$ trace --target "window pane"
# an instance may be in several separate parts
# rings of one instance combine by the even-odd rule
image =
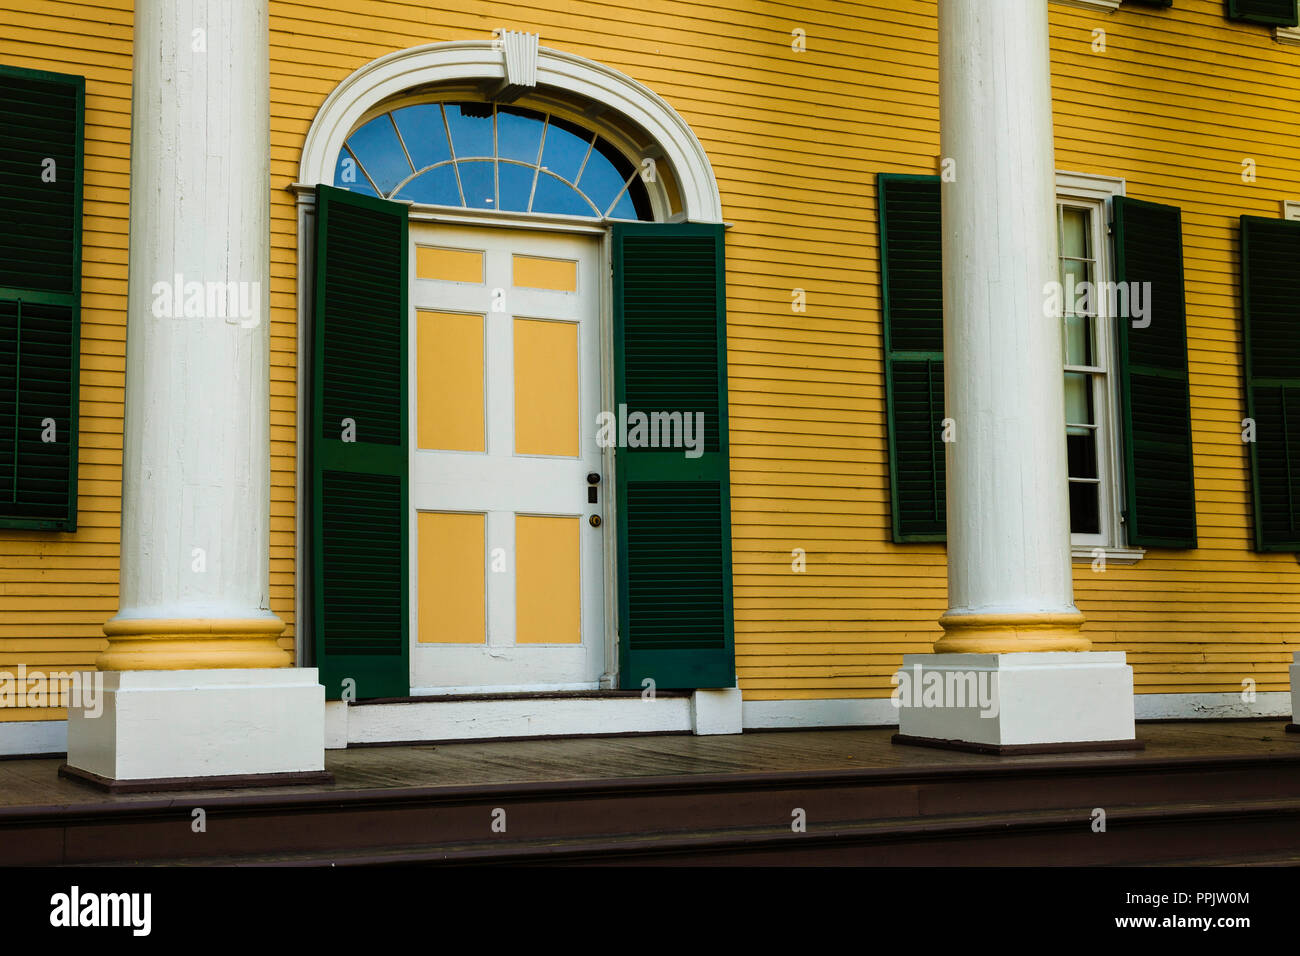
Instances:
[[[635,212],[634,218],[644,221],[652,221],[653,217],[647,187],[639,174],[631,182],[624,198],[620,202],[613,215],[617,218],[624,218],[620,211],[624,206],[626,201],[630,199]]]
[[[396,198],[407,199],[418,203],[461,207],[462,203],[453,165],[449,163],[429,170],[421,174],[401,189]]]
[[[387,196],[399,183],[414,171],[408,162],[388,114],[384,114],[372,120],[353,133],[347,142],[348,147],[364,166],[378,188]]]
[[[577,185],[602,213],[607,209],[633,173],[633,165],[608,142],[598,138]]]
[[[1085,373],[1065,372],[1065,409],[1066,423],[1072,425],[1088,425],[1095,424],[1093,417],[1092,384],[1092,376]]]
[[[393,116],[416,169],[422,169],[450,159],[450,152],[440,104],[419,104],[394,111]]]
[[[496,208],[495,163],[490,161],[458,162],[461,185],[464,194],[465,206],[473,208]]]
[[[1069,482],[1071,532],[1078,534],[1100,534],[1099,485],[1091,483]]]
[[[607,213],[610,218],[617,219],[634,220],[640,218],[632,200],[628,193],[624,192],[615,205],[613,209]]]
[[[1098,466],[1096,451],[1096,436],[1094,429],[1073,428],[1067,430],[1067,449],[1068,475],[1072,478],[1098,478]]]
[[[361,167],[345,148],[340,152],[336,165],[334,186],[361,194],[373,197],[377,195],[367,179]]]
[[[541,144],[544,115],[534,111],[508,107],[500,107],[497,116],[497,155],[502,158],[513,159],[535,165],[538,161],[539,148]]]
[[[1071,298],[1068,294],[1064,304],[1064,310],[1066,314],[1073,312],[1085,312],[1091,314],[1097,312],[1097,303],[1094,296],[1086,294],[1087,290],[1081,288],[1082,283],[1092,281],[1092,262],[1064,259],[1061,263],[1061,282],[1069,293],[1072,279],[1073,289]]]
[[[1089,224],[1090,214],[1088,210],[1064,205],[1061,217],[1061,255],[1079,258],[1093,258],[1089,241],[1090,231]]]
[[[539,175],[532,210],[536,212],[588,216],[593,216],[599,214],[576,190],[554,177],[544,172]]]
[[[542,156],[542,167],[573,183],[577,177],[582,163],[588,152],[593,134],[552,115],[546,133]]]
[[[1089,317],[1080,315],[1067,315],[1065,319],[1065,346],[1066,352],[1065,365],[1090,366],[1095,365],[1092,341],[1093,320]]]
[[[514,211],[527,211],[535,175],[535,168],[531,166],[522,166],[514,163],[500,162],[498,166],[499,188],[500,192],[499,208]]]
[[[493,119],[490,104],[463,104],[445,104],[446,115],[456,159],[461,159],[473,157],[490,158],[494,157],[493,140]],[[467,204],[472,206],[477,204],[469,201],[467,195]]]

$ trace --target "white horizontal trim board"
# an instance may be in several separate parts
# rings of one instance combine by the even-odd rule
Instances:
[[[1292,710],[1291,694],[1287,692],[1257,692],[1255,701],[1248,703],[1243,701],[1240,692],[1227,693],[1203,693],[1139,694],[1135,696],[1135,719],[1205,719],[1251,717],[1290,717]]]
[[[743,705],[743,726],[745,730],[765,729],[860,726],[897,726],[899,713],[889,698],[847,699],[745,701]],[[1243,702],[1240,693],[1216,693],[1134,694],[1135,719],[1207,719],[1253,717],[1285,717],[1291,715],[1291,695],[1286,692],[1260,692],[1253,703]]]
[[[325,710],[326,749],[342,749],[349,743],[382,743],[425,740],[468,740],[534,736],[577,736],[597,734],[691,732],[693,720],[692,698],[682,697],[644,701],[638,698],[492,701],[427,701],[349,707],[339,702],[327,702]],[[887,697],[808,700],[752,700],[742,702],[743,730],[897,726],[899,714]],[[1291,715],[1291,698],[1288,692],[1260,692],[1253,703],[1242,702],[1240,693],[1168,694],[1135,694],[1136,720],[1262,717],[1281,718]],[[66,752],[66,721],[0,722],[0,756]]]
[[[1050,0],[1050,2],[1060,5],[1092,10],[1107,13],[1113,12],[1119,8],[1121,0]]]
[[[67,751],[67,720],[51,720],[49,721],[26,721],[0,722],[0,756],[54,753],[61,754]]]

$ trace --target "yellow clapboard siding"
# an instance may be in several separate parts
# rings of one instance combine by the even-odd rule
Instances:
[[[558,5],[400,0],[271,0],[272,167],[272,610],[291,621],[297,453],[297,216],[291,193],[303,137],[323,99],[354,69],[394,50],[422,43],[487,37],[485,23],[541,32],[544,44],[620,68],[667,99],[696,131],[714,165],[728,222],[728,315],[738,667],[746,698],[884,697],[901,653],[926,649],[936,636],[946,591],[942,545],[894,546],[889,531],[874,173],[934,171],[939,150],[937,44],[934,0],[901,0],[893,4],[813,2],[792,14],[738,0],[666,0],[651,7],[584,0]],[[1241,369],[1234,221],[1239,214],[1279,215],[1281,199],[1300,197],[1300,133],[1292,114],[1300,88],[1300,51],[1276,44],[1268,29],[1226,22],[1221,0],[1184,0],[1158,13],[1125,6],[1111,16],[1051,4],[1057,167],[1125,177],[1130,195],[1183,207],[1193,423],[1202,548],[1188,553],[1154,550],[1136,567],[1111,566],[1103,576],[1076,565],[1077,599],[1097,643],[1130,652],[1143,692],[1234,691],[1240,681],[1195,668],[1250,668],[1260,687],[1286,685],[1287,625],[1300,611],[1300,564],[1292,556],[1251,553],[1248,461],[1239,440]],[[88,77],[82,423],[82,529],[72,536],[0,531],[0,637],[86,653],[113,607],[120,480],[132,18],[130,0],[41,4],[3,0],[0,62],[80,72]],[[787,39],[795,24],[807,31],[807,51],[795,55]],[[806,574],[787,571],[794,546],[808,550]],[[1091,52],[1091,28],[1106,27],[1108,53]],[[790,312],[790,289],[807,290],[808,312]],[[1257,160],[1257,182],[1240,182],[1244,156]]]

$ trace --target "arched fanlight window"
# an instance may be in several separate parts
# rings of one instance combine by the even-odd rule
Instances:
[[[337,159],[334,185],[362,194],[432,205],[633,220],[653,220],[650,201],[637,167],[605,138],[553,114],[490,103],[446,103],[430,102],[390,110],[368,121],[349,136]]]

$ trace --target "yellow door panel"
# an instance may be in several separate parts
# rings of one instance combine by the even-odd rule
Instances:
[[[417,421],[417,446],[423,449],[481,452],[485,450],[484,411],[484,315],[420,311],[417,315],[418,331],[416,381],[418,392]]]
[[[485,607],[485,514],[422,512],[418,514],[418,639],[420,643],[451,643],[486,644]]]
[[[514,322],[515,450],[517,454],[577,457],[579,451],[579,411],[578,328],[576,323],[516,318]]]
[[[577,644],[581,642],[580,518],[516,515],[516,642],[520,644],[554,643]]]
[[[513,259],[513,284],[518,287],[567,292],[577,292],[577,262],[572,260],[556,259],[514,254]]]
[[[416,274],[418,279],[422,279],[479,284],[484,282],[484,253],[480,251],[427,246],[417,246]]]

